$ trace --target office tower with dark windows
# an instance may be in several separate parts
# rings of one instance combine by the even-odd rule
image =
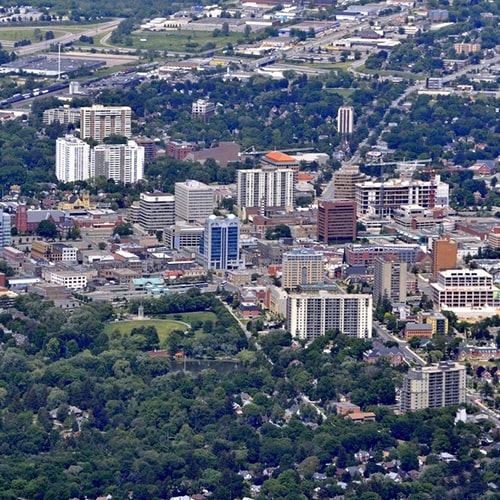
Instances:
[[[200,243],[200,259],[203,265],[206,270],[222,270],[237,269],[240,264],[239,235],[240,226],[239,219],[235,216],[231,214],[224,218],[211,215],[206,219],[204,230]]]

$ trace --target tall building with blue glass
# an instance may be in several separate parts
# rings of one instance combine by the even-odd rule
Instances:
[[[200,242],[200,255],[203,266],[207,270],[220,270],[235,269],[239,267],[240,256],[239,247],[239,219],[235,216],[231,214],[225,218],[212,215],[206,218],[204,232]]]

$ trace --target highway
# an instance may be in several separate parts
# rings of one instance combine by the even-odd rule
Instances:
[[[14,51],[19,57],[23,57],[40,52],[47,51],[51,45],[59,45],[57,44],[65,45],[79,39],[82,35],[85,36],[94,37],[105,33],[115,28],[122,21],[121,17],[98,26],[94,26],[90,29],[82,32],[74,33],[67,31],[63,35],[50,40],[47,40],[29,45],[15,48]]]

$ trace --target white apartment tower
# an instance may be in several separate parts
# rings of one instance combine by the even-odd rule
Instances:
[[[71,182],[88,179],[90,176],[90,147],[87,143],[80,139],[70,135],[66,135],[65,137],[56,139],[56,176],[59,181],[66,182]]]
[[[8,213],[2,212],[0,219],[0,248],[6,247],[11,245],[11,215]]]
[[[162,231],[166,228],[174,224],[174,196],[166,193],[157,192],[153,193],[140,193],[139,216],[139,224],[142,228],[150,233],[154,233],[157,231]]]
[[[188,222],[203,221],[213,213],[214,205],[214,191],[207,185],[201,182],[194,180],[187,180],[184,182],[179,182],[175,184],[175,212],[176,218]]]
[[[135,141],[128,141],[128,144],[106,144],[98,145],[91,151],[91,177],[96,177],[103,176],[107,179],[112,179],[117,182],[128,183],[135,183],[144,177],[144,166],[145,156],[144,147],[140,146]]]
[[[71,108],[67,105],[61,107],[48,109],[43,112],[43,124],[48,125],[53,123],[58,122],[63,125],[73,124],[80,121],[80,108]]]
[[[338,108],[337,119],[337,130],[339,134],[344,135],[348,135],[353,133],[354,127],[354,109],[350,106],[342,106]]]
[[[94,105],[91,107],[84,107],[80,108],[80,134],[83,139],[92,138],[100,142],[106,137],[113,135],[119,135],[131,138],[131,108],[127,106],[113,106]]]
[[[278,207],[289,211],[293,210],[294,202],[294,170],[287,168],[264,167],[260,169],[238,170],[237,175],[237,204],[240,209],[246,208],[257,207],[264,209],[268,207]]]
[[[358,338],[372,338],[372,296],[365,294],[341,294],[323,290],[318,292],[290,294],[287,299],[287,327],[292,337],[300,339],[313,339],[324,335],[327,331],[337,329],[346,335]]]

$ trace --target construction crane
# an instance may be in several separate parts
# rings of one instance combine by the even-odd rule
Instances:
[[[256,151],[255,146],[251,146],[242,152],[238,153],[239,157],[248,156],[255,156],[263,154],[265,154],[277,151],[276,149],[263,151]],[[290,149],[280,149],[280,151],[285,153],[288,152],[299,152],[312,151],[316,148],[294,148]]]
[[[435,169],[429,168],[425,169],[420,170],[421,173],[428,173],[429,175],[430,186],[429,197],[429,208],[434,210],[435,206]]]

